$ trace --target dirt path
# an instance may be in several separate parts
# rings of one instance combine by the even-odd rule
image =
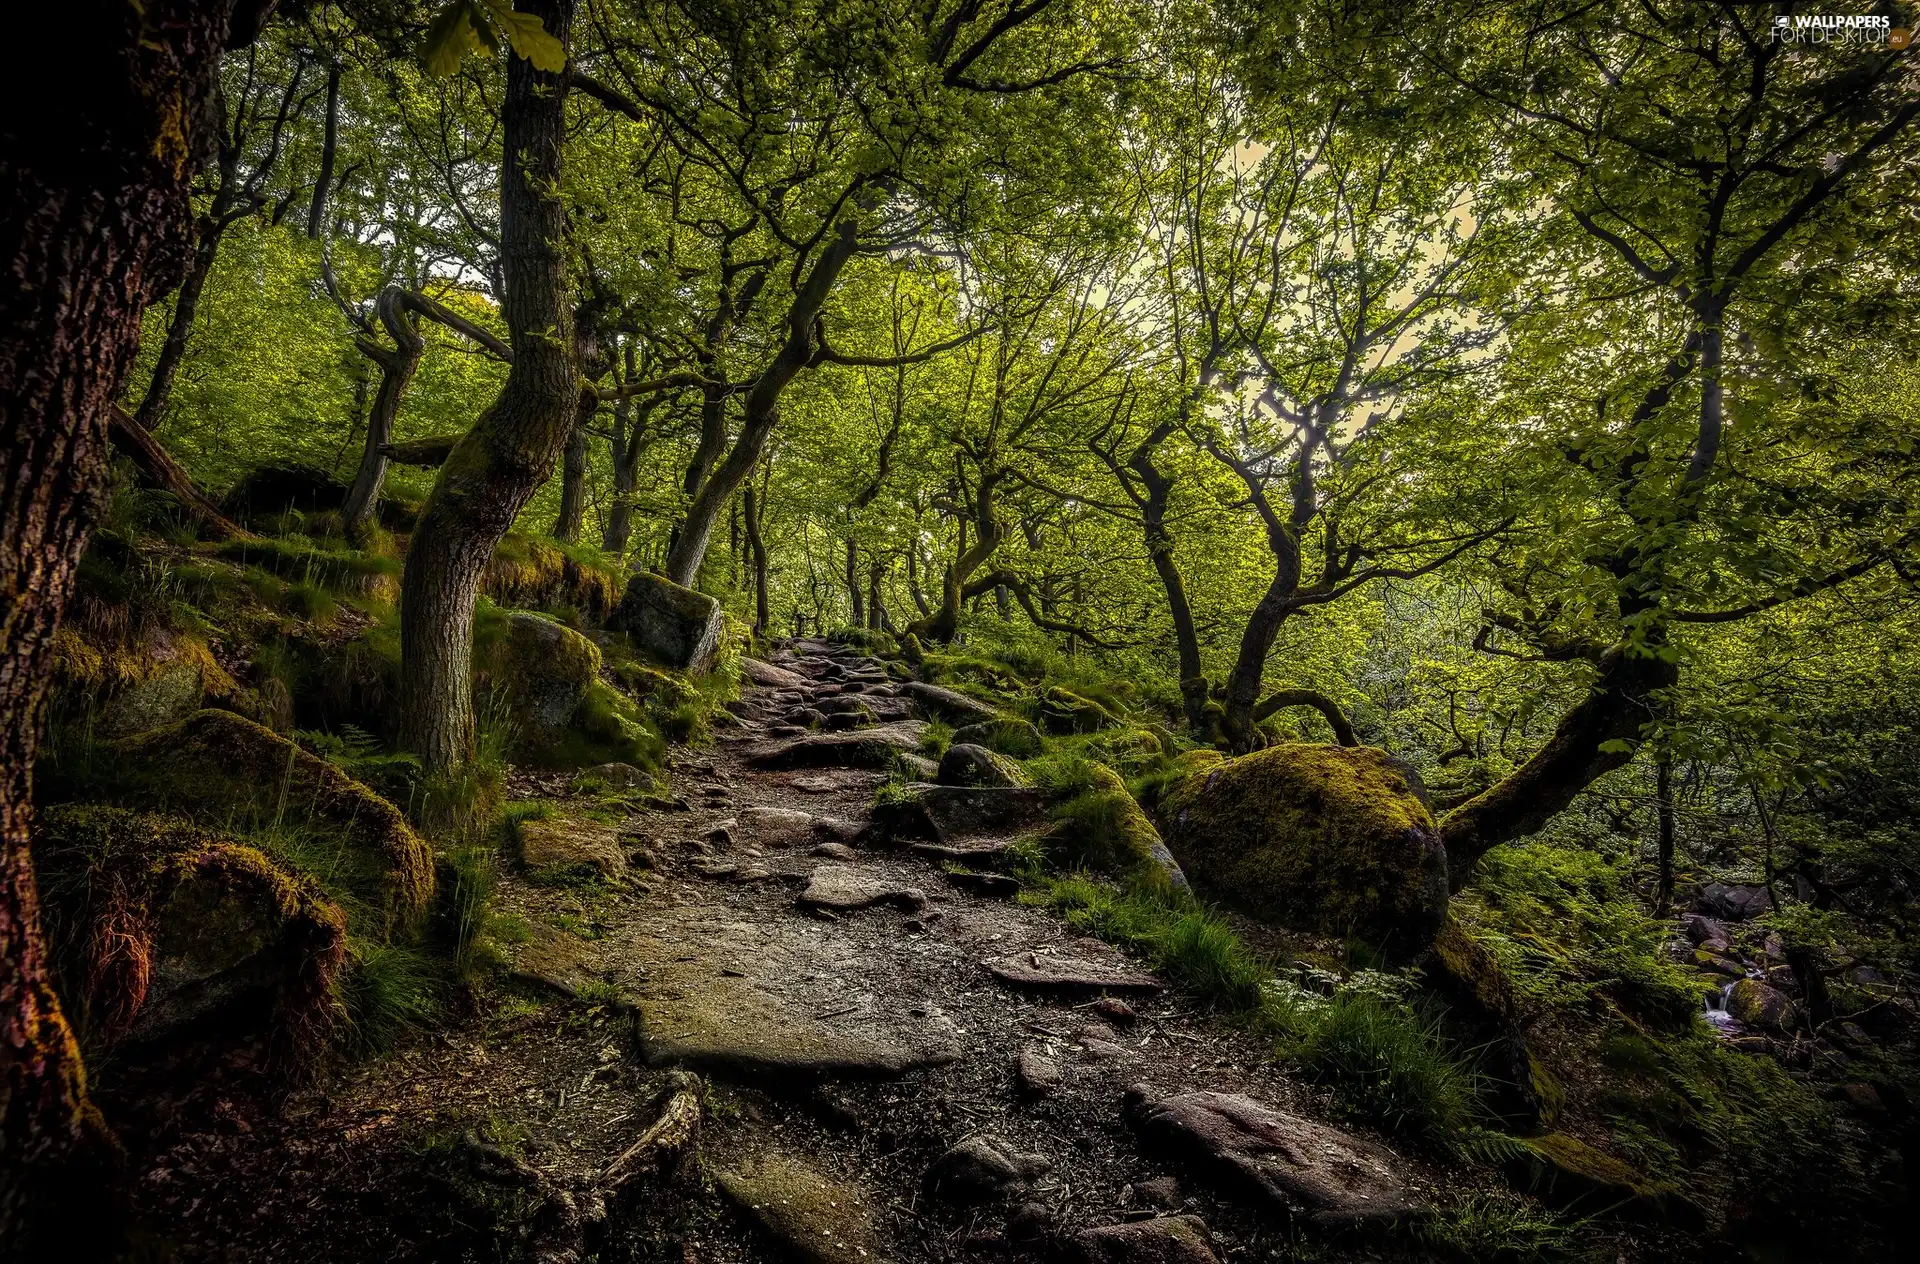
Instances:
[[[1206,1157],[1177,1126],[1141,1127],[1139,1102],[1205,1089],[1316,1117],[1321,1106],[1272,1067],[1261,1041],[1149,982],[1112,947],[1077,937],[1050,913],[959,886],[936,858],[877,842],[865,828],[881,770],[832,766],[769,770],[764,764],[813,759],[834,741],[781,723],[792,711],[858,695],[880,722],[881,738],[911,744],[915,723],[880,665],[813,642],[776,655],[770,684],[751,684],[716,747],[675,757],[677,805],[635,814],[617,825],[619,850],[641,862],[612,883],[568,885],[505,879],[499,903],[531,931],[514,953],[522,980],[574,1000],[516,1000],[474,1016],[431,1044],[363,1068],[352,1080],[296,1097],[285,1118],[228,1118],[204,1102],[206,1123],[143,1177],[143,1200],[190,1225],[190,1259],[513,1259],[518,1247],[489,1246],[488,1224],[520,1218],[559,1191],[623,1259],[688,1261],[985,1259],[1174,1211],[1204,1217],[1221,1260],[1297,1259],[1300,1236],[1275,1200],[1331,1216],[1312,1188],[1261,1189],[1261,1165],[1291,1146],[1353,1170],[1333,1183],[1369,1198],[1364,1168],[1390,1169],[1408,1202],[1424,1201],[1436,1174],[1335,1135],[1287,1138],[1261,1119],[1239,1125],[1266,1153]],[[697,1162],[602,1212],[603,1173],[648,1125],[681,1068],[700,1074],[704,1104]],[[1120,1234],[1112,1259],[1205,1259],[1206,1254],[1143,1255]],[[1061,974],[1113,979],[1115,989],[1055,985]],[[586,828],[604,852],[609,830]]]

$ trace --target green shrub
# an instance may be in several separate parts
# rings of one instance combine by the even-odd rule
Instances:
[[[1281,1042],[1281,1054],[1308,1078],[1332,1088],[1350,1116],[1436,1150],[1446,1150],[1471,1130],[1478,1119],[1479,1076],[1469,1063],[1449,1049],[1435,1017],[1418,1015],[1404,1003],[1361,991],[1338,992],[1301,1036]]]
[[[350,944],[351,965],[339,988],[350,1044],[367,1053],[387,1049],[409,1032],[434,1022],[442,1012],[439,975],[434,960],[415,947],[354,940]]]

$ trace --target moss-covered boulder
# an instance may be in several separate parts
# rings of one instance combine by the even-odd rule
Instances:
[[[1448,900],[1446,856],[1433,819],[1385,753],[1373,748],[1291,744],[1224,761],[1192,760],[1185,775],[1167,785],[1158,802],[1172,852],[1195,883],[1224,902],[1273,924],[1337,936],[1356,935],[1403,956],[1425,950],[1441,928]]]
[[[106,769],[105,794],[126,804],[167,809],[220,828],[267,831],[294,838],[315,867],[325,866],[328,885],[351,891],[379,914],[382,934],[414,923],[432,898],[434,873],[431,851],[394,805],[335,767],[261,725],[230,712],[204,709],[180,722],[104,745],[101,763]]]
[[[608,627],[628,634],[636,648],[670,668],[703,672],[712,668],[726,625],[719,603],[710,596],[679,585],[659,575],[643,572],[633,575],[618,606],[608,618]]]
[[[62,628],[55,638],[55,680],[63,691],[80,693],[88,702],[96,736],[118,737],[173,723],[201,708],[208,693],[224,697],[236,693],[239,687],[214,658],[205,641],[194,635],[154,628],[131,645],[103,644],[72,628]]]
[[[1090,764],[1086,771],[1087,785],[1055,810],[1054,846],[1068,850],[1072,861],[1150,886],[1186,889],[1189,884],[1182,868],[1116,771],[1101,764]]]
[[[1119,724],[1118,718],[1102,704],[1063,686],[1052,686],[1042,695],[1040,706],[1041,723],[1049,731],[1057,734],[1090,733]]]
[[[956,743],[949,746],[939,762],[936,777],[944,785],[1015,787],[1030,785],[1030,780],[1016,762],[982,746]]]
[[[124,1041],[157,1041],[183,1035],[219,1017],[222,1030],[250,1035],[267,1029],[287,1053],[309,1050],[330,1023],[330,986],[346,958],[345,914],[307,876],[291,871],[276,859],[181,818],[100,805],[57,805],[41,815],[33,846],[46,926],[62,996],[89,1043],[103,1048]]]
[[[954,731],[951,740],[954,745],[976,745],[1015,759],[1032,759],[1045,750],[1045,740],[1037,727],[1024,719],[1008,716],[968,724]]]
[[[586,636],[541,615],[518,610],[507,615],[503,634],[482,654],[479,674],[515,727],[517,753],[523,755],[547,748],[559,741],[600,674],[601,652]]]

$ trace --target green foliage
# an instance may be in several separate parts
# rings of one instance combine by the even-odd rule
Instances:
[[[1423,1017],[1400,1000],[1354,990],[1342,990],[1324,1007],[1306,1033],[1282,1043],[1283,1055],[1309,1079],[1332,1087],[1352,1117],[1433,1149],[1445,1152],[1470,1133],[1480,1117],[1478,1077],[1468,1060],[1449,1047],[1436,1017]]]
[[[338,989],[351,1045],[368,1054],[389,1049],[404,1036],[435,1021],[442,1014],[441,979],[437,962],[416,947],[352,940],[349,945],[351,964]]]

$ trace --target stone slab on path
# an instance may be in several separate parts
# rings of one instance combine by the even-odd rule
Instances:
[[[1204,1091],[1159,1096],[1143,1084],[1127,1091],[1129,1118],[1144,1138],[1166,1145],[1198,1161],[1202,1170],[1243,1194],[1250,1194],[1281,1213],[1304,1212],[1310,1220],[1331,1229],[1399,1221],[1417,1210],[1392,1152],[1329,1126],[1275,1109],[1243,1095]]]
[[[891,882],[873,871],[847,864],[823,864],[814,870],[805,889],[798,898],[798,903],[809,907],[840,911],[851,911],[882,903],[887,903],[912,911],[925,906],[927,897],[920,889]]]
[[[1047,992],[1081,992],[1104,991],[1153,992],[1163,989],[1163,984],[1151,976],[1099,962],[1069,957],[1030,953],[987,961],[981,963],[994,977],[1017,987]]]
[[[791,917],[769,922],[744,921],[732,908],[684,905],[662,920],[628,928],[602,943],[602,961],[635,1003],[641,1058],[652,1067],[678,1065],[744,1076],[885,1079],[960,1058],[953,1022],[919,996],[894,992],[903,982],[836,923]]]
[[[753,752],[749,757],[750,764],[763,769],[819,768],[826,767],[885,769],[898,753],[916,751],[925,727],[918,722],[903,721],[862,730],[799,736]]]
[[[579,818],[559,816],[519,822],[522,862],[528,870],[567,872],[592,871],[605,878],[616,877],[627,869],[627,863],[619,832],[615,827]]]
[[[1218,1264],[1207,1226],[1198,1217],[1188,1215],[1162,1217],[1133,1223],[1100,1227],[1082,1231],[1071,1239],[1079,1257],[1087,1264]]]
[[[769,688],[801,688],[807,683],[806,678],[797,672],[749,657],[743,657],[740,661],[740,674],[757,685]]]
[[[827,1174],[800,1157],[770,1150],[749,1157],[739,1165],[718,1171],[715,1179],[729,1200],[764,1232],[781,1244],[788,1256],[812,1264],[881,1264],[886,1258],[876,1227],[872,1196],[855,1182]]]

